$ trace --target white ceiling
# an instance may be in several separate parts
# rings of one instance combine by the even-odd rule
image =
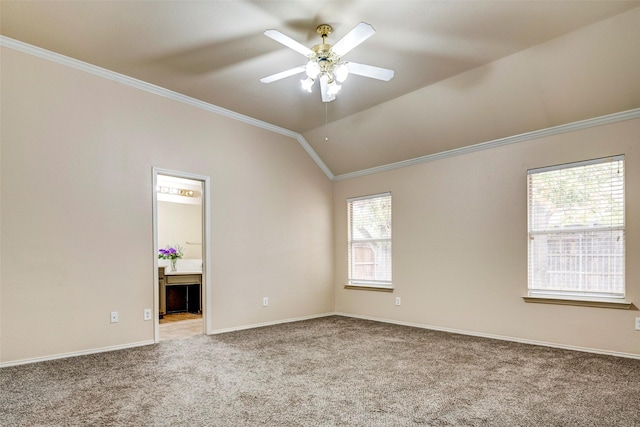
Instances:
[[[548,116],[544,121],[517,120],[517,125],[480,130],[472,137],[456,133],[462,126],[473,132],[469,123],[451,121],[438,131],[438,140],[430,140],[418,118],[409,123],[395,120],[386,110],[422,105],[426,114],[442,105],[452,109],[464,109],[464,97],[446,98],[435,89],[439,83],[472,70],[478,70],[499,59],[633,9],[640,7],[640,1],[418,1],[111,1],[1,1],[0,5],[2,35],[145,81],[277,126],[301,133],[334,174],[341,174],[524,132],[574,119],[580,114]],[[331,24],[335,30],[326,42],[335,43],[361,20],[374,26],[376,34],[346,55],[345,59],[395,70],[395,77],[389,83],[351,75],[333,103],[322,104],[317,88],[311,95],[301,91],[298,75],[269,84],[260,83],[259,78],[305,63],[305,57],[262,35],[265,29],[276,29],[309,47],[321,41],[314,29],[321,23]],[[633,98],[609,107],[613,110],[640,106],[640,90],[632,86]],[[424,97],[436,92],[440,98],[429,97],[431,105],[404,103],[417,93]],[[476,113],[487,121],[495,117],[495,112],[479,109]],[[461,91],[473,92],[473,82],[457,87]]]

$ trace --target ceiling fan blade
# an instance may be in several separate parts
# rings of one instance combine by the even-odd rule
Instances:
[[[380,80],[388,81],[394,77],[394,71],[389,69],[382,68],[353,62],[347,62],[348,68],[350,73]]]
[[[261,83],[269,83],[297,74],[304,72],[307,69],[303,66],[299,66],[294,68],[277,73],[260,79]]]
[[[363,42],[373,35],[375,31],[372,26],[364,22],[361,22],[336,43],[332,46],[332,51],[339,56],[343,56],[344,55]]]
[[[328,76],[324,75],[320,77],[320,83],[322,102],[326,103],[335,100],[335,95],[333,94],[329,94],[328,87]]]
[[[313,54],[312,50],[280,32],[273,29],[264,31],[264,35],[265,35],[282,44],[306,56]]]

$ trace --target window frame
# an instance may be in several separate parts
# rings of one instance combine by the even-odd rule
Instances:
[[[625,300],[626,290],[625,266],[626,262],[626,241],[625,237],[626,223],[626,202],[625,193],[626,167],[624,155],[610,156],[527,170],[527,237],[528,241],[527,256],[527,296],[523,298],[525,302],[546,303],[569,305],[579,305],[600,307],[629,309],[632,304]],[[557,229],[546,227],[541,228],[533,225],[534,219],[532,175],[549,172],[606,163],[615,161],[622,163],[622,180],[621,184],[622,204],[622,222],[599,227],[591,226],[570,227]],[[582,238],[591,233],[596,233],[603,230],[613,233],[618,232],[622,237],[621,274],[622,292],[609,292],[589,290],[578,291],[565,289],[543,289],[533,286],[533,270],[535,266],[533,247],[534,236],[549,235],[554,235],[560,238]],[[578,251],[578,257],[589,257],[588,249]],[[590,272],[582,269],[575,274],[584,275]],[[614,274],[609,270],[606,274]]]
[[[374,194],[350,198],[347,199],[347,280],[346,289],[360,289],[393,292],[392,271],[392,231],[393,205],[391,192],[383,192]],[[377,198],[388,198],[390,204],[389,221],[389,237],[355,238],[353,231],[353,218],[352,213],[353,203],[364,200],[376,199]],[[388,245],[388,258],[389,280],[371,280],[356,278],[354,276],[354,245],[363,244],[375,243],[378,242],[383,242]]]

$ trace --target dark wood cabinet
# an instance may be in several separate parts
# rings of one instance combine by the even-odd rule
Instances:
[[[161,319],[164,314],[183,312],[201,313],[202,307],[202,275],[191,273],[184,274],[179,272],[166,274],[164,268],[159,267],[159,311]]]
[[[190,285],[175,285],[167,286],[166,291],[166,313],[177,313],[181,312],[200,313],[200,284],[192,284]]]

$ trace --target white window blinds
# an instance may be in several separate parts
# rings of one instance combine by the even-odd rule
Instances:
[[[391,268],[392,264],[391,251],[391,193],[385,193],[370,196],[348,199],[348,279],[350,284],[391,287]]]
[[[624,155],[538,169],[528,170],[528,222],[529,240],[528,263],[528,286],[530,295],[557,295],[583,297],[623,298],[625,291],[625,205],[624,182]]]

